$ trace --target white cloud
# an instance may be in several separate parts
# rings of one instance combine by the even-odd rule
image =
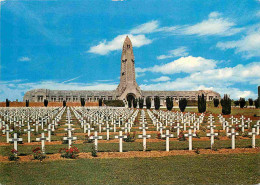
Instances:
[[[20,61],[31,61],[31,59],[29,57],[25,56],[18,59]]]
[[[187,48],[183,46],[181,47],[180,47],[174,50],[171,50],[167,53],[170,53],[166,55],[161,55],[156,58],[159,60],[169,58],[177,57],[186,56],[188,55]]]
[[[234,27],[236,24],[228,19],[226,18],[221,17],[221,14],[217,12],[212,12],[211,14],[210,12],[208,19],[194,25],[183,26],[181,29],[179,29],[177,33],[187,35],[197,35],[202,36],[213,35],[228,36],[233,35],[241,31],[243,29],[241,28],[234,28]]]
[[[125,35],[119,35],[112,40],[107,42],[106,40],[102,42],[95,46],[92,46],[88,52],[103,55],[105,55],[112,51],[118,50],[122,49],[122,45],[127,35],[128,34],[123,34]],[[144,45],[150,44],[153,41],[145,37],[145,35],[130,35],[132,34],[128,35],[132,42],[134,48],[135,47],[140,47]]]
[[[140,85],[142,90],[213,90],[220,93],[221,95],[225,94],[229,94],[232,98],[237,99],[241,97],[250,98],[256,98],[257,94],[247,89],[243,90],[236,88],[237,84],[241,85],[242,84],[251,84],[256,86],[260,84],[260,62],[254,62],[256,63],[251,63],[247,65],[242,65],[240,64],[234,67],[208,70],[193,73],[186,77],[182,78],[178,78],[173,81],[162,82],[153,84],[144,84]]]
[[[187,57],[182,57],[169,63],[162,65],[156,65],[152,67],[148,68],[142,68],[144,69],[139,68],[135,69],[139,72],[144,72],[148,71],[166,74],[171,74],[183,72],[186,73],[191,73],[199,71],[209,70],[210,69],[214,69],[216,66],[216,61],[210,59],[206,59],[201,57],[197,57],[189,56]]]
[[[161,77],[154,79],[153,79],[150,81],[157,82],[169,81],[171,79],[167,76],[161,76]]]
[[[255,29],[257,30],[251,31],[245,36],[239,40],[234,41],[222,42],[218,42],[216,46],[221,49],[224,50],[231,49],[235,49],[236,54],[237,53],[241,53],[243,57],[248,58],[254,57],[256,56],[260,56],[260,28]]]
[[[154,32],[159,26],[159,22],[155,20],[148,22],[140,25],[136,27],[129,32],[132,34],[142,34]]]
[[[159,25],[159,21],[155,20],[148,22],[140,25],[134,28],[129,32],[132,34],[145,34],[157,32],[171,32],[177,29],[178,28],[177,26],[163,27],[160,28]]]

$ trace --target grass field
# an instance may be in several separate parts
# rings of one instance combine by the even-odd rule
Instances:
[[[0,183],[3,184],[256,184],[260,182],[260,154],[230,154],[228,155],[206,155],[184,156],[175,156],[156,158],[142,158],[120,159],[90,159],[64,160],[51,162],[35,163],[0,163]]]

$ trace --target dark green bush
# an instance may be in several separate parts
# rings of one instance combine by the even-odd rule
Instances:
[[[198,95],[198,109],[199,113],[202,113],[206,111],[206,99],[204,98],[204,94],[201,95],[203,96]]]
[[[154,102],[155,110],[159,110],[160,108],[160,100],[159,96],[157,96],[154,98]]]
[[[219,103],[219,99],[214,99],[214,107],[218,107]]]
[[[179,107],[182,113],[183,112],[184,112],[187,105],[187,101],[184,97],[184,99],[179,100]]]
[[[151,99],[152,98],[148,97],[146,99],[146,108],[149,109],[151,108]]]
[[[171,97],[167,97],[166,100],[166,106],[168,111],[171,111],[173,107],[173,98]]]
[[[116,107],[124,107],[125,105],[123,101],[124,100],[104,100],[104,104],[107,106]]]
[[[240,98],[239,102],[240,106],[240,108],[244,108],[246,104],[245,98]]]
[[[222,114],[227,115],[231,114],[231,99],[227,96],[229,95],[225,94],[222,100],[223,101],[222,110]]]
[[[144,99],[143,98],[139,98],[139,102],[138,100],[139,104],[139,108],[142,109],[143,109],[144,101]]]

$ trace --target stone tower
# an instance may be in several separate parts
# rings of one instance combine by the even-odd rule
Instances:
[[[132,45],[132,43],[128,36],[127,36],[124,42],[122,51],[121,62],[121,66],[120,83],[117,88],[116,91],[117,91],[117,95],[121,101],[122,100],[129,98],[137,98],[141,97],[141,92],[140,88],[137,83],[135,77],[135,63]]]

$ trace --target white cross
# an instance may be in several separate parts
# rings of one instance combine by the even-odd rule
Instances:
[[[51,128],[51,124],[49,124],[47,129],[45,129],[43,130],[48,132],[48,141],[51,142],[51,133],[52,129]]]
[[[231,133],[227,133],[229,134],[227,135],[232,137],[232,149],[235,149],[235,136],[239,135],[240,134],[236,133],[234,128],[232,128],[231,131]]]
[[[259,119],[256,124],[254,126],[256,129],[257,135],[259,135],[260,121]]]
[[[97,152],[98,148],[98,139],[102,139],[102,136],[98,136],[97,133],[97,131],[95,131],[94,134],[94,136],[90,136],[90,139],[95,140],[95,149]]]
[[[20,138],[17,138],[17,133],[14,133],[14,138],[9,139],[9,141],[13,141],[14,143],[14,148],[17,152],[18,150],[18,141],[22,141],[24,139]]]
[[[9,125],[7,124],[6,123],[6,127],[4,131],[5,131],[6,135],[7,143],[9,143],[9,133],[13,131],[12,129],[9,129]]]
[[[180,130],[180,128],[183,128],[183,126],[181,126],[180,127],[179,122],[177,122],[177,126],[174,126],[175,130],[177,127],[177,136],[179,136]]]
[[[169,134],[169,130],[166,130],[166,134],[164,134],[160,137],[165,138],[166,138],[166,151],[169,151],[169,139],[170,137],[174,137],[174,135],[173,134]]]
[[[42,151],[42,153],[45,153],[45,142],[47,139],[44,135],[44,131],[42,134],[41,132],[41,137],[40,138],[36,138],[36,141],[41,141]]]
[[[109,140],[109,130],[112,130],[112,128],[110,128],[108,122],[107,125],[104,129],[103,127],[103,130],[106,130],[107,134],[107,140]]]
[[[212,149],[214,142],[214,137],[218,135],[218,133],[214,133],[214,127],[210,127],[211,129],[210,128],[210,133],[207,133],[206,135],[211,138],[211,149]]]
[[[27,129],[24,129],[25,132],[27,132],[28,138],[28,143],[30,143],[31,139],[31,132],[35,131],[33,130],[35,129],[31,129],[29,123]]]
[[[249,135],[252,135],[252,148],[255,148],[255,136],[257,135],[257,131],[256,133],[255,128],[252,128],[252,132],[249,133]]]
[[[146,135],[146,131],[144,130],[142,135],[138,135],[138,138],[143,138],[143,151],[146,151],[146,139],[151,137],[151,135]]]
[[[84,132],[85,134],[87,129],[88,133],[88,136],[90,136],[90,135],[91,130],[94,130],[94,128],[91,128],[89,123],[88,125],[87,123],[88,127],[89,128],[85,128],[86,126],[86,124],[84,124]],[[85,131],[85,129],[86,129],[86,130]]]
[[[119,152],[123,152],[123,139],[128,137],[126,135],[122,135],[122,131],[119,131],[119,136],[115,136],[116,139],[119,139]]]
[[[184,134],[185,137],[189,137],[189,150],[192,150],[192,137],[195,137],[197,135],[191,132],[193,131],[190,129],[188,130],[188,134]]]

